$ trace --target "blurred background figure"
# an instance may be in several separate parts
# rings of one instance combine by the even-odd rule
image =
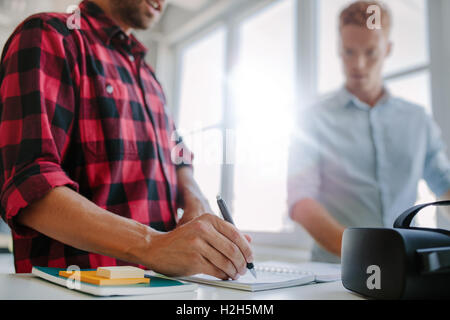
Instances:
[[[288,192],[291,217],[308,231],[316,241],[312,251],[313,260],[328,262],[340,262],[342,236],[346,227],[391,227],[398,215],[416,203],[419,180],[424,179],[436,196],[450,198],[450,165],[439,128],[423,107],[393,96],[384,84],[383,73],[385,62],[391,54],[393,47],[391,40],[391,15],[387,7],[376,1],[358,1],[345,8],[340,15],[339,32],[340,36],[339,47],[345,78],[344,87],[326,99],[319,102],[300,115],[299,132],[294,134],[289,169]]]

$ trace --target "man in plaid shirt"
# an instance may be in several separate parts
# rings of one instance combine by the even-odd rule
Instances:
[[[29,272],[33,266],[96,268],[100,266],[135,265],[173,276],[203,273],[226,279],[235,279],[246,272],[246,263],[253,260],[248,237],[243,235],[233,226],[214,216],[193,178],[189,152],[176,137],[174,124],[166,109],[164,94],[151,68],[144,61],[147,49],[129,32],[133,29],[146,29],[156,21],[162,13],[165,0],[85,0],[80,5],[80,26],[72,30],[68,25],[69,14],[45,13],[31,16],[17,28],[5,46],[0,65],[0,183],[1,216],[13,230],[15,267],[17,272]],[[175,211],[180,207],[185,210],[179,222]]]

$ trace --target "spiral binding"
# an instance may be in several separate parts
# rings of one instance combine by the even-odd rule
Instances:
[[[305,275],[312,275],[313,273],[311,272],[298,269],[294,269],[282,267],[268,266],[260,266],[256,265],[255,268],[256,271],[259,272],[282,273],[294,274]]]

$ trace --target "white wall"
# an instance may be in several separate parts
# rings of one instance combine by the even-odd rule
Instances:
[[[70,5],[78,4],[79,0],[4,0],[0,0],[0,48],[3,48],[4,44],[16,27],[19,24],[29,16],[36,13],[43,12],[65,12]]]

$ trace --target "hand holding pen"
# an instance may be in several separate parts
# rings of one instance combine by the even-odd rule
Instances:
[[[232,218],[228,208],[224,200],[218,195],[217,198],[217,202],[220,210],[225,221],[226,221],[234,225],[234,222]],[[253,263],[247,263],[247,268],[256,279],[257,277],[257,276]]]

